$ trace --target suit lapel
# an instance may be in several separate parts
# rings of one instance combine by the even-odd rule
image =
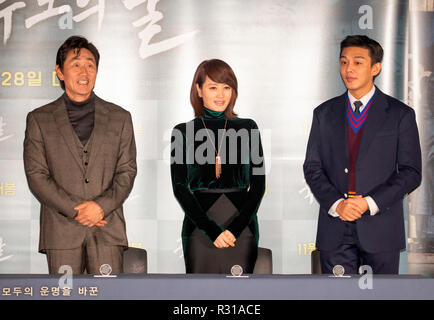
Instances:
[[[89,171],[94,167],[96,162],[98,158],[98,154],[100,151],[106,137],[107,133],[108,111],[104,104],[104,101],[96,96],[95,99],[95,113],[94,126],[92,134],[93,138],[92,143],[92,149],[90,153],[89,164]]]
[[[348,154],[348,149],[346,121],[346,103],[347,93],[345,93],[338,97],[336,101],[332,106],[331,112],[332,120],[332,128],[330,133],[332,136],[330,140],[334,145],[333,150],[340,150],[339,159],[345,159],[344,165],[348,166],[349,157]]]
[[[77,141],[74,130],[71,125],[68,116],[63,96],[62,96],[53,103],[57,106],[53,112],[54,119],[57,127],[59,131],[71,153],[73,157],[81,169],[83,169],[76,142]]]
[[[357,162],[360,163],[359,161],[368,154],[369,147],[378,132],[381,128],[383,124],[387,119],[388,105],[385,95],[377,88],[376,89],[375,95],[373,98],[372,104],[370,108],[368,116],[364,125],[365,126],[359,149]]]

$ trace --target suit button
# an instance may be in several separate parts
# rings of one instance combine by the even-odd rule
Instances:
[[[86,178],[85,181],[85,183],[89,183],[89,179]]]
[[[346,167],[344,170],[345,173],[348,173],[348,169]]]

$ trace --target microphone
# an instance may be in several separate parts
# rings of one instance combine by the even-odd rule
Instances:
[[[335,265],[332,270],[333,274],[333,276],[329,276],[329,277],[336,278],[351,278],[351,277],[347,275],[343,275],[345,274],[345,270],[343,266],[341,265]]]
[[[239,265],[233,265],[231,269],[231,275],[225,276],[228,278],[249,278],[249,276],[245,275],[243,277],[243,268]]]
[[[99,269],[100,275],[94,275],[94,277],[110,278],[117,277],[116,275],[111,275],[112,269],[112,267],[108,264],[102,264]]]
[[[344,275],[345,271],[344,267],[340,265],[336,265],[334,266],[332,271],[334,276],[338,277],[342,277]]]
[[[237,277],[242,275],[243,273],[243,269],[242,267],[238,265],[234,265],[231,269],[231,273],[233,277],[234,276]]]

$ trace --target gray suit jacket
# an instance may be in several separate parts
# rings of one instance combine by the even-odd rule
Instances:
[[[30,189],[41,203],[40,220],[40,236],[39,251],[44,253],[46,249],[73,249],[81,246],[87,232],[92,232],[103,244],[128,246],[122,205],[132,189],[137,170],[136,161],[136,149],[132,122],[130,113],[118,106],[101,99],[95,96],[95,117],[91,150],[88,165],[84,165],[77,144],[77,136],[70,123],[63,96],[53,102],[34,110],[28,114],[24,145],[24,167]],[[103,227],[86,227],[74,220],[77,212],[73,208],[85,200],[92,200],[98,203],[104,211],[107,224]]]

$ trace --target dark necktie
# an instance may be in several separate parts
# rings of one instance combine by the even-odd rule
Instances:
[[[363,105],[361,101],[356,101],[354,102],[355,108],[355,114],[358,115],[360,114],[360,109],[362,105]]]

